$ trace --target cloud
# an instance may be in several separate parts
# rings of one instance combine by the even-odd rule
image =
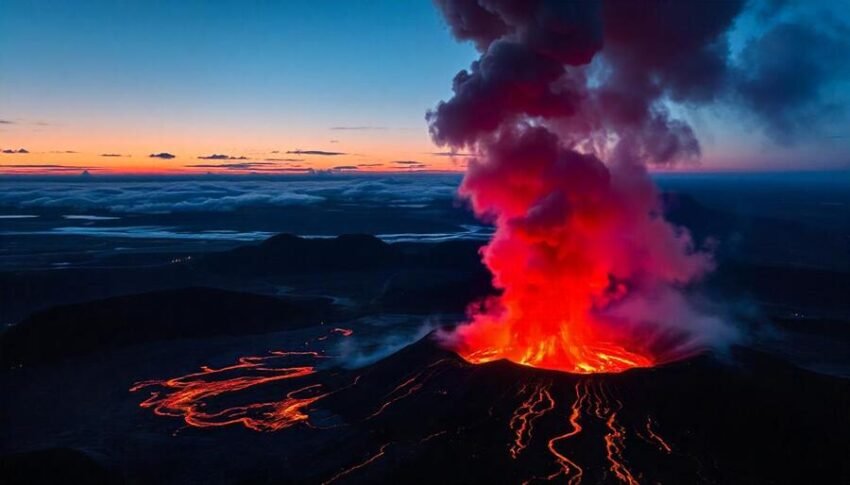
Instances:
[[[124,156],[122,154],[114,153],[103,153],[99,155],[102,157],[120,157]]]
[[[333,170],[344,171],[360,170],[358,166],[350,165],[339,165],[341,166],[337,166],[333,167]]]
[[[767,133],[775,140],[785,144],[802,134],[809,135],[846,113],[847,106],[836,93],[843,91],[850,68],[850,39],[847,25],[837,29],[829,22],[815,22],[799,19],[780,22],[761,36],[750,41],[741,52],[739,65],[734,73],[732,87],[740,105],[748,109],[763,125]]]
[[[275,162],[301,162],[305,160],[306,159],[300,158],[267,158],[263,160]]]
[[[92,170],[98,170],[97,168],[84,166],[53,164],[8,164],[4,165],[0,165],[0,173],[13,174],[19,174],[23,175],[30,174],[53,173],[62,174],[60,173],[76,172]]]
[[[357,167],[377,167],[385,165],[382,163],[362,163],[357,165],[359,166]]]
[[[335,177],[333,172],[321,174],[307,168],[282,167],[256,170],[263,173],[301,174],[297,177],[228,179],[224,174],[215,177],[190,180],[163,177],[154,181],[138,180],[101,181],[96,184],[58,180],[48,182],[0,181],[0,206],[12,206],[23,209],[43,208],[94,209],[108,210],[115,213],[227,212],[243,208],[296,206],[328,202],[337,202],[373,207],[404,204],[427,204],[440,200],[453,200],[460,178],[456,175],[430,175],[360,176],[353,174],[346,177]],[[57,174],[73,170],[80,171],[86,167],[56,166]],[[37,166],[40,171],[49,171],[43,166]]]
[[[213,155],[202,156],[198,156],[197,159],[210,160],[248,160],[248,158],[244,156],[231,156],[223,154],[211,154]]]
[[[381,126],[375,126],[364,125],[360,126],[334,126],[329,129],[339,131],[360,131],[381,130],[385,130],[388,128]]]
[[[247,170],[259,168],[273,167],[277,164],[270,162],[241,162],[239,163],[204,164],[196,164],[184,165],[184,167],[193,168],[207,168],[233,170]]]
[[[15,122],[10,120],[6,120],[0,119],[0,124],[16,124]]]
[[[176,158],[176,156],[170,153],[165,152],[161,152],[161,153],[150,154],[149,157],[152,158],[171,159]]]
[[[397,160],[390,163],[392,163],[400,167],[400,168],[404,168],[412,170],[422,169],[427,167],[427,165],[421,162],[413,160]]]
[[[286,152],[287,154],[306,155],[330,156],[347,155],[343,152],[338,152],[318,150],[302,150],[299,149],[295,150],[291,150]]]
[[[26,154],[30,153],[29,151],[23,148],[20,148],[16,150],[12,149],[4,149],[3,148],[2,153],[7,154]]]
[[[69,150],[55,150],[50,152],[50,153],[57,154],[74,154],[78,153],[77,151]]]
[[[447,151],[443,151],[445,152],[433,152],[430,154],[436,156],[453,157],[474,157],[475,155],[470,153],[466,153]]]

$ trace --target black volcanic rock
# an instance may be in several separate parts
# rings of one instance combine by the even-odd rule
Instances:
[[[331,315],[331,301],[323,298],[301,299],[286,299],[208,288],[185,288],[109,298],[85,303],[59,306],[36,313],[0,334],[0,362],[5,367],[34,364],[55,361],[74,355],[119,346],[168,339],[250,334],[306,327],[314,324]]]
[[[207,256],[200,264],[214,271],[221,273],[258,276],[272,274],[284,274],[304,272],[372,270],[393,266],[401,262],[401,256],[397,249],[373,236],[365,235],[343,235],[333,238],[319,238],[309,239],[290,234],[281,234],[270,238],[255,246],[247,246],[224,252]]]
[[[850,445],[850,419],[845,411],[850,407],[850,382],[805,371],[762,353],[740,348],[723,359],[706,354],[684,361],[611,375],[576,375],[530,368],[504,361],[472,366],[426,339],[355,373],[359,384],[328,398],[325,404],[354,426],[365,427],[356,447],[384,451],[383,461],[359,473],[356,479],[376,483],[516,483],[558,472],[557,460],[547,447],[548,441],[573,429],[568,418],[580,388],[588,392],[581,406],[581,433],[557,444],[558,451],[584,467],[583,483],[618,483],[606,454],[606,441],[621,432],[619,461],[642,483],[848,483],[850,466],[845,457]],[[539,412],[524,448],[513,459],[507,451],[517,437],[510,427],[524,400],[532,399],[536,390],[544,389],[553,402],[550,407],[543,398],[535,405]],[[668,451],[648,435],[650,430],[662,436]]]
[[[99,464],[89,456],[77,450],[66,448],[54,448],[48,449],[0,456],[0,483],[7,485],[51,485],[60,483],[87,484],[95,485],[123,483],[120,478]]]

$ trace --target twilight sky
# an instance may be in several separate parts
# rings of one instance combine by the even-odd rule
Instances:
[[[451,95],[451,78],[478,56],[471,45],[455,42],[431,2],[398,0],[285,2],[253,1],[133,1],[93,0],[82,2],[23,0],[4,0],[0,5],[0,151],[0,169],[2,173],[39,172],[77,173],[86,167],[98,172],[298,171],[306,168],[350,170],[459,170],[464,159],[441,156],[429,137],[424,112]],[[837,73],[818,86],[820,100],[833,108],[817,114],[818,122],[786,139],[767,132],[727,103],[696,111],[680,105],[670,108],[690,121],[704,147],[700,169],[850,168],[850,126],[844,109],[848,98],[847,61],[836,57],[834,67],[829,56],[845,52],[834,48],[822,63]],[[812,19],[847,24],[850,8],[841,2],[824,2],[805,11],[788,7],[781,18],[766,19],[754,13],[741,17],[729,37],[729,54],[746,62],[746,48],[770,23]]]

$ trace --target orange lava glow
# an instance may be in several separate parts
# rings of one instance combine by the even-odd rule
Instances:
[[[322,485],[325,485],[336,481],[360,469],[369,465],[384,456],[388,447],[391,446],[389,442],[380,448],[377,453],[372,455],[364,461],[350,467],[344,469],[329,479],[323,482]]]
[[[551,288],[546,288],[546,282],[539,282],[540,291],[532,291],[520,284],[521,292],[509,286],[499,299],[485,303],[484,308],[473,310],[469,324],[460,327],[456,330],[454,347],[456,352],[468,362],[477,364],[504,359],[523,365],[580,374],[601,373],[617,373],[633,368],[650,367],[656,364],[656,358],[647,350],[640,350],[639,342],[628,342],[633,336],[597,319],[593,314],[593,303],[599,300],[595,293],[604,294],[609,283],[607,276],[600,276],[600,281],[580,287],[558,283],[556,279],[551,281]]]
[[[583,469],[577,464],[557,449],[559,443],[579,434],[583,429],[580,423],[580,419],[583,405],[588,397],[586,386],[582,386],[583,382],[579,381],[575,387],[576,397],[571,406],[571,413],[569,417],[569,422],[571,426],[570,431],[558,436],[551,438],[548,443],[548,448],[555,458],[561,469],[546,478],[550,481],[561,476],[568,477],[567,484],[572,485],[580,483],[583,475]]]
[[[187,425],[200,428],[225,426],[239,424],[256,431],[278,431],[309,420],[308,408],[317,401],[329,395],[317,384],[304,386],[286,393],[280,401],[252,403],[212,412],[205,410],[210,400],[219,396],[237,392],[278,381],[302,378],[316,372],[315,366],[279,366],[274,363],[292,357],[323,358],[319,352],[306,351],[302,352],[272,352],[267,356],[240,358],[237,364],[216,369],[204,366],[200,372],[164,380],[152,380],[139,382],[130,388],[131,392],[154,387],[149,397],[139,405],[143,408],[150,408],[156,415],[182,418]]]
[[[521,452],[526,448],[532,436],[534,421],[555,408],[555,402],[549,391],[549,386],[545,385],[539,385],[532,388],[529,396],[515,411],[510,421],[509,425],[510,429],[514,432],[515,438],[509,449],[510,454],[512,458],[516,459]]]
[[[649,438],[655,442],[659,447],[663,451],[668,454],[672,453],[672,447],[659,435],[652,429],[654,422],[652,418],[648,416],[646,426],[646,430]]]
[[[645,423],[639,424],[622,423],[620,413],[623,407],[622,400],[615,398],[603,382],[590,379],[583,379],[576,382],[574,389],[575,395],[569,407],[569,413],[566,419],[569,429],[548,438],[547,447],[554,460],[555,470],[547,475],[538,475],[527,480],[523,484],[555,481],[572,485],[579,485],[584,481],[586,471],[570,453],[580,450],[586,454],[588,449],[585,444],[573,440],[589,426],[591,436],[599,436],[594,430],[601,431],[602,443],[591,448],[602,452],[608,464],[606,474],[626,485],[638,485],[642,476],[633,472],[624,455],[631,436],[639,437],[659,451],[668,454],[672,452],[670,445],[652,429],[657,424],[648,416]],[[509,447],[509,455],[516,460],[519,452],[528,447],[533,438],[531,423],[551,411],[554,418],[560,408],[549,385],[538,384],[534,386],[525,385],[519,392],[523,395],[530,386],[531,393],[516,409],[510,422],[510,428],[515,436]],[[591,422],[582,422],[586,416]]]
[[[398,385],[384,397],[385,401],[377,410],[364,419],[368,420],[372,419],[382,414],[389,406],[418,392],[430,378],[440,372],[439,365],[449,359],[441,359],[430,364],[422,371],[415,374]]]

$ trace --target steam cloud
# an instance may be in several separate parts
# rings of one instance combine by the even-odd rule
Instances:
[[[471,360],[505,358],[539,366],[584,372],[617,370],[678,358],[708,346],[724,346],[739,336],[734,327],[695,300],[689,289],[713,268],[711,253],[696,246],[686,229],[665,222],[657,191],[647,172],[648,164],[671,164],[699,157],[701,145],[689,124],[671,114],[670,105],[694,107],[733,99],[764,121],[769,134],[786,133],[791,127],[783,115],[811,109],[830,78],[818,55],[807,58],[812,76],[787,98],[766,78],[772,70],[785,73],[789,62],[778,49],[770,49],[771,60],[758,56],[759,45],[782,45],[790,36],[812,44],[828,42],[833,52],[845,49],[829,32],[782,20],[744,47],[742,55],[755,71],[746,71],[730,59],[729,33],[747,5],[742,1],[683,1],[435,0],[456,39],[472,41],[481,55],[468,70],[460,71],[453,80],[453,97],[426,114],[433,141],[456,152],[473,152],[460,191],[480,217],[494,221],[498,231],[482,254],[502,295],[470,311],[470,322],[447,337],[451,345]]]

